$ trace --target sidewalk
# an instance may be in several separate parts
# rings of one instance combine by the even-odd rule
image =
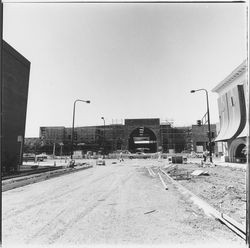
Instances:
[[[230,167],[235,168],[246,170],[247,164],[248,163],[239,163],[223,162],[219,159],[221,158],[213,158],[213,164],[219,166],[226,166]],[[198,163],[200,164],[203,159],[201,158],[188,158],[188,162],[194,163]]]
[[[234,168],[246,170],[247,166],[247,163],[237,163],[223,162],[217,161],[219,162],[214,162],[215,165],[226,166]]]
[[[55,177],[74,172],[94,167],[92,163],[82,165],[78,165],[73,168],[65,167],[65,168],[44,172],[29,175],[21,176],[4,180],[2,180],[2,192],[16,188],[24,186],[30,184],[42,181]]]

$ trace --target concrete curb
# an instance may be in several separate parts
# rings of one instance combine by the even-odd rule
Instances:
[[[246,170],[247,166],[247,164],[240,164],[230,163],[218,162],[213,163],[217,166],[228,167],[229,167],[242,170]]]
[[[160,168],[160,170],[168,179],[172,184],[176,186],[176,187],[180,192],[182,194],[189,197],[190,200],[196,205],[203,210],[206,215],[222,222],[225,224],[232,230],[245,240],[246,236],[245,232],[246,228],[241,224],[237,222],[225,214],[223,214],[218,211],[213,207],[206,202],[190,191],[172,178],[164,171]]]
[[[16,174],[10,175],[2,176],[2,181],[3,181],[25,177],[36,174],[46,173],[46,172],[58,170],[66,168],[64,165],[64,167],[62,166],[54,167],[50,166],[52,167],[48,167],[36,169],[24,171],[23,172],[22,170],[20,174]]]
[[[68,168],[51,171],[38,174],[35,174],[27,176],[9,179],[2,181],[2,192],[10,190],[16,188],[24,186],[30,184],[42,181],[55,177],[71,173],[76,172],[90,168],[94,167],[92,166],[94,165],[88,165],[90,166],[86,166],[78,168]]]
[[[159,172],[158,171],[158,175],[166,191],[167,189],[168,191],[168,188],[166,184],[162,178]]]

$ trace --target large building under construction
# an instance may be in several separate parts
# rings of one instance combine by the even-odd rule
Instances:
[[[174,152],[178,153],[183,152],[201,152],[208,148],[208,126],[206,125],[201,126],[195,125],[184,127],[173,127],[173,125],[169,123],[160,123],[160,119],[156,118],[146,118],[144,119],[125,119],[124,124],[116,124],[97,126],[92,126],[78,127],[74,128],[74,150],[81,150],[84,152],[91,151],[108,153],[120,150],[127,150],[133,153],[140,151],[151,153],[160,151],[169,153],[170,152]],[[42,147],[44,152],[51,153],[53,149],[58,153],[63,150],[63,154],[70,154],[72,129],[61,126],[62,127],[56,127],[40,127],[40,138]],[[216,125],[212,124],[210,128],[214,137],[216,134]]]

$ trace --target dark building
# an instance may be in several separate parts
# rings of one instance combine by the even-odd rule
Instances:
[[[202,125],[200,126],[196,125],[192,125],[192,133],[191,138],[193,146],[194,151],[198,151],[197,152],[205,150],[209,150],[208,125]],[[214,140],[216,136],[216,126],[215,124],[211,124],[210,126],[211,130],[211,136],[212,140]],[[215,148],[212,145],[212,152],[216,152]]]
[[[30,62],[25,58],[6,42],[2,40],[2,93],[1,91],[2,101],[2,156],[1,158],[2,172],[5,173],[13,172],[18,170],[19,166],[22,162],[22,153],[25,134],[26,114],[27,105],[28,91],[30,68]]]
[[[207,150],[208,144],[208,137],[207,133],[208,129],[208,125],[198,126],[194,125],[191,127],[174,127],[169,123],[161,124],[159,118],[147,119],[125,119],[125,124],[116,124],[101,126],[77,127],[74,130],[74,150],[93,151],[102,151],[103,153],[107,153],[119,150],[127,150],[133,153],[140,151],[151,153],[154,153],[160,151],[167,153],[194,152]],[[70,154],[71,136],[72,128],[56,127],[40,127],[40,137],[47,145],[47,149],[52,154],[53,147],[53,143],[63,142],[64,146],[64,154]],[[216,125],[211,125],[212,132],[216,133]],[[57,149],[59,151],[59,145]]]
[[[65,139],[65,127],[59,126],[55,127],[40,127],[40,132],[39,137],[40,137],[42,142],[44,142],[44,144],[52,144],[56,142],[56,143],[63,142]]]
[[[40,152],[41,144],[42,146],[41,139],[37,137],[33,137],[31,138],[25,138],[24,140],[23,153],[32,153],[39,154]]]

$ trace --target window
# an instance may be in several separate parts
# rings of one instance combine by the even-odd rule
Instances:
[[[231,99],[231,105],[234,106],[235,104],[234,105],[234,100],[232,96]]]

